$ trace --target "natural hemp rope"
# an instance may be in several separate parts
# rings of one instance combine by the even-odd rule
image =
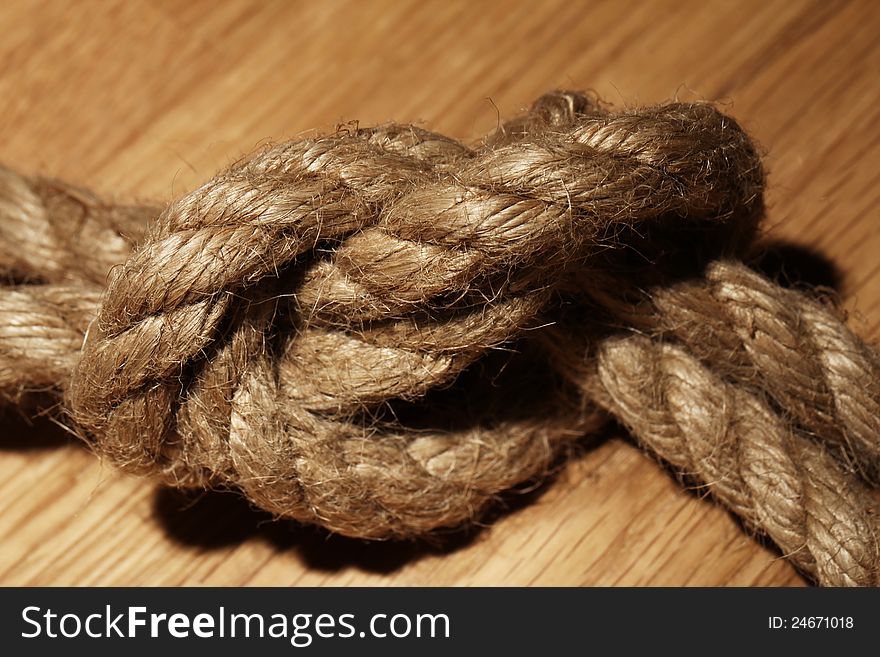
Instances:
[[[344,535],[372,538],[409,537],[471,520],[500,492],[544,474],[563,450],[613,416],[686,481],[710,493],[755,532],[770,538],[803,573],[825,585],[874,585],[880,576],[874,486],[880,475],[880,362],[877,352],[849,331],[832,303],[815,295],[781,287],[741,263],[762,219],[764,177],[757,149],[736,122],[707,103],[674,104],[614,112],[582,93],[553,92],[473,147],[407,124],[352,129],[264,148],[163,209],[109,204],[61,182],[0,172],[0,368],[0,393],[21,403],[33,391],[61,393],[69,422],[97,453],[130,472],[156,475],[176,486],[233,487],[271,513],[319,524]]]

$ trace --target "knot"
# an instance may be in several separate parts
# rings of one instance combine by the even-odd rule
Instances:
[[[112,205],[56,181],[29,181],[9,171],[0,174],[0,265],[15,284],[0,290],[0,316],[16,317],[13,330],[0,328],[0,389],[10,395],[45,385],[62,391],[71,420],[95,451],[130,472],[155,475],[174,485],[235,487],[263,509],[350,535],[371,538],[412,536],[470,520],[498,493],[543,474],[565,447],[615,415],[656,455],[709,489],[751,527],[770,536],[804,572],[824,583],[872,583],[877,575],[877,549],[867,487],[879,470],[877,354],[848,331],[832,307],[775,285],[732,259],[751,243],[763,211],[763,173],[757,149],[737,123],[708,104],[672,104],[613,113],[582,93],[553,92],[473,147],[414,126],[390,124],[279,144],[253,154],[163,210]],[[872,378],[867,390],[852,389],[864,375]]]

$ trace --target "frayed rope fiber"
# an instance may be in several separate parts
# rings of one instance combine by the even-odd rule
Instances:
[[[263,148],[164,209],[108,204],[67,183],[0,172],[0,330],[0,393],[21,404],[35,390],[60,394],[68,422],[97,453],[129,472],[153,475],[176,486],[237,488],[263,510],[365,538],[411,537],[470,521],[499,493],[546,473],[565,448],[614,417],[686,482],[712,494],[754,532],[769,538],[806,575],[824,585],[877,585],[878,555],[875,485],[880,477],[880,362],[877,352],[848,330],[834,304],[814,293],[783,288],[743,264],[763,214],[764,175],[757,149],[737,123],[709,104],[673,104],[614,112],[583,93],[553,92],[473,147],[407,124],[355,129]]]

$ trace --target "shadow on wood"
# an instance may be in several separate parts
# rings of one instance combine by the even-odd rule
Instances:
[[[208,550],[219,549],[251,540],[265,541],[279,551],[295,550],[308,568],[332,572],[352,565],[367,572],[386,574],[427,556],[449,554],[466,547],[478,539],[483,530],[497,521],[535,502],[546,490],[550,477],[540,484],[506,493],[482,515],[479,523],[463,528],[439,530],[423,538],[410,540],[369,541],[332,534],[320,527],[303,525],[291,520],[274,518],[271,514],[251,506],[239,493],[218,491],[184,491],[164,487],[157,490],[154,502],[154,516],[169,537],[180,543]]]
[[[53,449],[70,444],[83,444],[55,420],[57,409],[39,410],[40,406],[28,405],[21,407],[8,404],[0,404],[0,450],[23,451],[32,451]]]
[[[844,285],[844,277],[839,267],[822,253],[810,247],[783,240],[773,240],[758,244],[759,253],[751,264],[756,269],[785,287],[800,288],[807,286],[829,289],[841,293]]]

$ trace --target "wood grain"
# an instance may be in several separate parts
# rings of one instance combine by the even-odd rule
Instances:
[[[15,1],[0,4],[0,160],[21,170],[62,177],[115,197],[168,199],[196,185],[258,144],[357,119],[363,125],[391,119],[410,121],[465,139],[476,138],[550,87],[591,88],[616,105],[699,98],[717,100],[744,123],[766,149],[770,175],[768,228],[771,238],[788,243],[784,267],[821,275],[819,254],[837,264],[852,318],[861,334],[877,338],[880,321],[880,78],[880,3],[872,2],[494,2],[248,2],[108,0],[97,2]],[[675,585],[799,585],[804,582],[778,554],[750,539],[729,515],[676,481],[621,436],[585,443],[583,452],[545,486],[527,495],[510,496],[480,531],[444,536],[435,543],[363,543],[284,523],[274,523],[230,494],[210,493],[194,500],[109,470],[44,418],[29,422],[7,408],[0,422],[0,584],[44,584]]]

